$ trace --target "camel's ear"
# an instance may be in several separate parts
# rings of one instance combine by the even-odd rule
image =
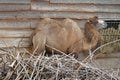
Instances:
[[[89,18],[90,23],[91,22],[94,22],[98,21],[98,16],[93,16],[95,17]]]

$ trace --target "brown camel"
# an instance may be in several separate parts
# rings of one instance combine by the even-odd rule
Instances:
[[[100,33],[99,34],[98,30],[100,27],[104,27],[105,25],[104,21],[100,21],[99,22],[98,17],[95,16],[95,17],[89,19],[85,24],[84,30],[81,29],[76,22],[70,19],[65,19],[62,21],[60,21],[48,18],[43,19],[36,28],[34,33],[32,41],[33,43],[33,50],[34,50],[38,53],[39,53],[46,49],[49,53],[50,52],[54,49],[52,49],[53,47],[54,48],[61,51],[65,53],[71,53],[76,55],[81,52],[84,51],[89,50],[95,47],[96,46],[98,45],[96,44],[101,44],[101,40],[102,40]],[[50,47],[49,47],[45,46],[48,45],[50,46]],[[57,51],[54,52],[57,53]],[[52,47],[52,48],[50,48],[51,46]]]

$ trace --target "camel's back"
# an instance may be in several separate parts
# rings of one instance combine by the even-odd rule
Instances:
[[[39,23],[35,30],[37,31],[41,31],[46,30],[46,31],[49,30],[47,31],[53,30],[53,32],[56,28],[57,30],[62,28],[63,27],[59,21],[53,19],[47,18],[46,18],[41,21]]]
[[[83,32],[80,28],[76,22],[70,19],[65,19],[63,20],[64,24],[64,25],[66,29],[69,34],[69,38],[72,38],[70,40],[74,41],[79,40],[83,38]]]

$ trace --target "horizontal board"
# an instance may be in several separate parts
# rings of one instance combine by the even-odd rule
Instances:
[[[5,4],[1,4],[0,7],[0,11],[17,11],[30,10],[30,5],[17,5]]]
[[[20,47],[28,47],[32,44],[29,43],[31,43],[29,38],[1,38],[0,41],[0,47],[11,47],[16,46],[17,48],[19,44]]]
[[[118,5],[91,5],[81,4],[82,5],[75,4],[77,5],[72,4],[66,5],[68,4],[49,4],[49,2],[33,2],[31,6],[32,10],[47,11],[68,11],[83,12],[120,12],[120,6]]]
[[[30,0],[0,0],[0,3],[30,3],[32,1]]]
[[[39,20],[0,20],[0,29],[8,28],[21,29],[31,29],[35,28],[35,27],[37,24]]]
[[[100,18],[107,19],[120,19],[120,14],[116,13],[94,13],[86,12],[88,13],[84,12],[52,12],[54,11],[50,12],[46,11],[47,12],[41,12],[35,11],[37,12],[33,11],[29,11],[23,12],[24,11],[20,12],[0,12],[0,19],[4,19],[15,18],[43,18],[47,17],[52,18],[71,18],[82,19],[86,19],[90,17],[97,16]]]
[[[0,30],[0,39],[3,38],[8,38],[6,37],[11,38],[9,37],[18,38],[22,37],[20,38],[25,37],[30,37],[32,33],[32,30]]]
[[[120,0],[50,0],[50,3],[78,3],[76,4],[81,3],[83,3],[94,4],[92,3],[97,4],[120,4]]]
[[[36,24],[40,24],[38,23],[43,19],[35,20],[31,20],[27,19],[29,20],[0,20],[0,30],[4,30],[2,29],[7,30],[8,29],[13,30],[11,29],[16,30],[34,30],[34,28],[38,25]],[[86,21],[87,20],[77,20],[73,19],[81,26],[79,27],[83,27]],[[64,20],[62,19],[56,19],[59,20]]]

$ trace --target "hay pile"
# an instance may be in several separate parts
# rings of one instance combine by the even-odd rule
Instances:
[[[104,43],[108,43],[112,41],[114,41],[118,39],[120,39],[120,27],[119,25],[118,29],[111,28],[103,29],[100,30],[100,34],[102,35],[104,39]],[[103,47],[100,51],[102,53],[111,53],[120,52],[120,41],[118,42],[117,42],[113,44]]]
[[[31,54],[25,49],[22,50],[22,51],[16,48],[13,48],[13,49],[6,51],[6,53],[2,55],[1,59],[0,60],[0,80],[120,80],[120,69],[112,70],[107,70],[99,68],[98,63],[97,65],[94,59],[93,60],[93,55],[91,51],[90,54],[90,55],[82,61],[80,61],[76,60],[73,56],[67,55],[61,52],[63,54],[59,55],[45,56],[45,51],[41,53],[37,56],[35,56]]]

